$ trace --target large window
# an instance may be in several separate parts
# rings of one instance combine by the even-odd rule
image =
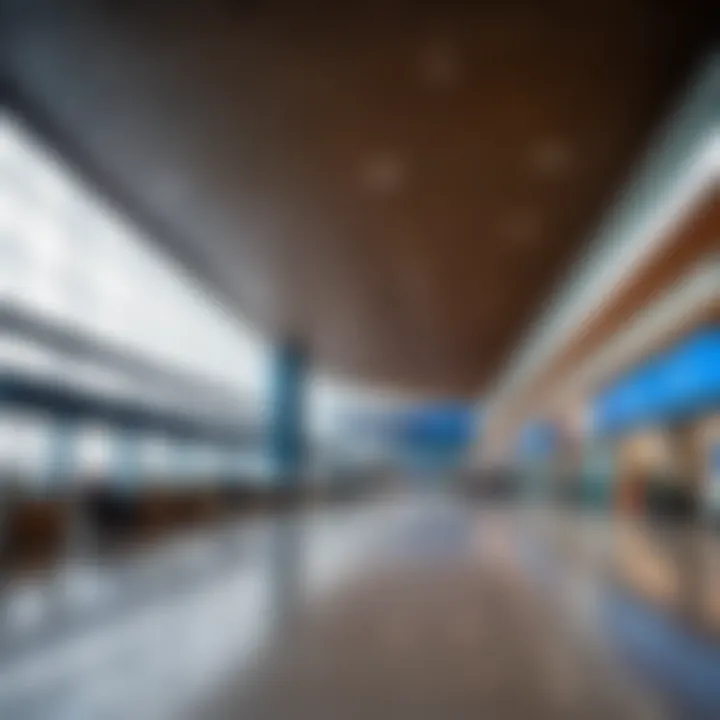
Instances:
[[[259,399],[264,379],[266,350],[261,340],[235,317],[222,309],[183,268],[159,251],[153,244],[83,183],[48,149],[33,138],[12,115],[0,116],[0,306],[76,332],[155,363],[219,385],[250,399]],[[70,358],[55,350],[19,336],[3,334],[0,327],[0,367],[30,373],[99,392],[147,398],[153,388],[138,387],[111,368]],[[38,440],[2,443],[0,463],[29,469],[42,443]],[[86,467],[99,469],[106,455],[108,429],[94,431],[80,444]],[[9,431],[36,437],[47,424],[32,421],[33,431],[26,431],[22,414],[15,414]],[[156,466],[164,451],[150,452]]]
[[[148,240],[71,174],[52,153],[39,145],[10,117],[0,118],[0,301],[81,330],[185,370],[247,390],[254,390],[264,369],[264,348],[257,336],[222,309],[184,269],[154,248]]]

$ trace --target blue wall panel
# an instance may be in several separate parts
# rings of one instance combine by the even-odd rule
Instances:
[[[297,481],[302,468],[305,430],[304,425],[304,388],[306,377],[306,359],[303,351],[296,343],[280,343],[275,351],[273,381],[271,402],[270,453],[271,462],[279,481],[291,483]]]

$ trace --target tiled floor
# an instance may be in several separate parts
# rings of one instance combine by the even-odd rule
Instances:
[[[659,531],[655,527],[568,512],[470,507],[452,499],[427,496],[341,510],[331,509],[222,528],[171,542],[144,555],[96,567],[88,573],[68,568],[30,586],[7,586],[0,598],[0,718],[9,720],[215,718],[373,720],[493,718],[720,718],[720,646],[713,635],[718,619],[717,563],[720,538],[694,530]]]
[[[598,638],[599,626],[575,607],[566,586],[547,587],[527,569],[533,562],[528,540],[514,519],[490,513],[480,519],[462,509],[437,508],[416,517],[384,552],[330,596],[301,612],[268,650],[251,675],[228,687],[197,715],[204,718],[336,718],[381,720],[475,718],[663,718],[663,709],[645,689],[629,681],[622,667],[616,664],[609,648]]]

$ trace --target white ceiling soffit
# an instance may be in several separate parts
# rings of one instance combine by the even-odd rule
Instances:
[[[501,377],[490,401],[489,411],[493,414],[520,394],[528,380],[547,362],[558,347],[583,323],[608,295],[670,237],[672,228],[678,225],[691,209],[692,203],[714,184],[720,175],[720,55],[714,54],[705,64],[678,108],[667,121],[612,210],[602,223],[587,249],[574,265],[559,290],[552,296],[525,340],[511,356],[507,372]]]
[[[595,354],[564,382],[557,399],[562,403],[563,399],[597,388],[610,377],[627,368],[647,354],[648,349],[660,346],[667,337],[682,329],[686,322],[701,312],[720,305],[720,256],[710,263],[704,262],[680,280],[656,302],[642,312],[604,348],[599,353]]]

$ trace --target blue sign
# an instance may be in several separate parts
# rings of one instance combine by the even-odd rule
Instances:
[[[463,405],[444,404],[425,407],[410,412],[401,420],[402,432],[406,440],[414,444],[426,444],[459,447],[467,443],[471,436],[474,423],[474,414],[473,410]]]
[[[712,326],[695,332],[686,339],[638,366],[603,391],[595,400],[593,410],[594,426],[597,432],[608,433],[694,415],[720,407],[720,327]]]

